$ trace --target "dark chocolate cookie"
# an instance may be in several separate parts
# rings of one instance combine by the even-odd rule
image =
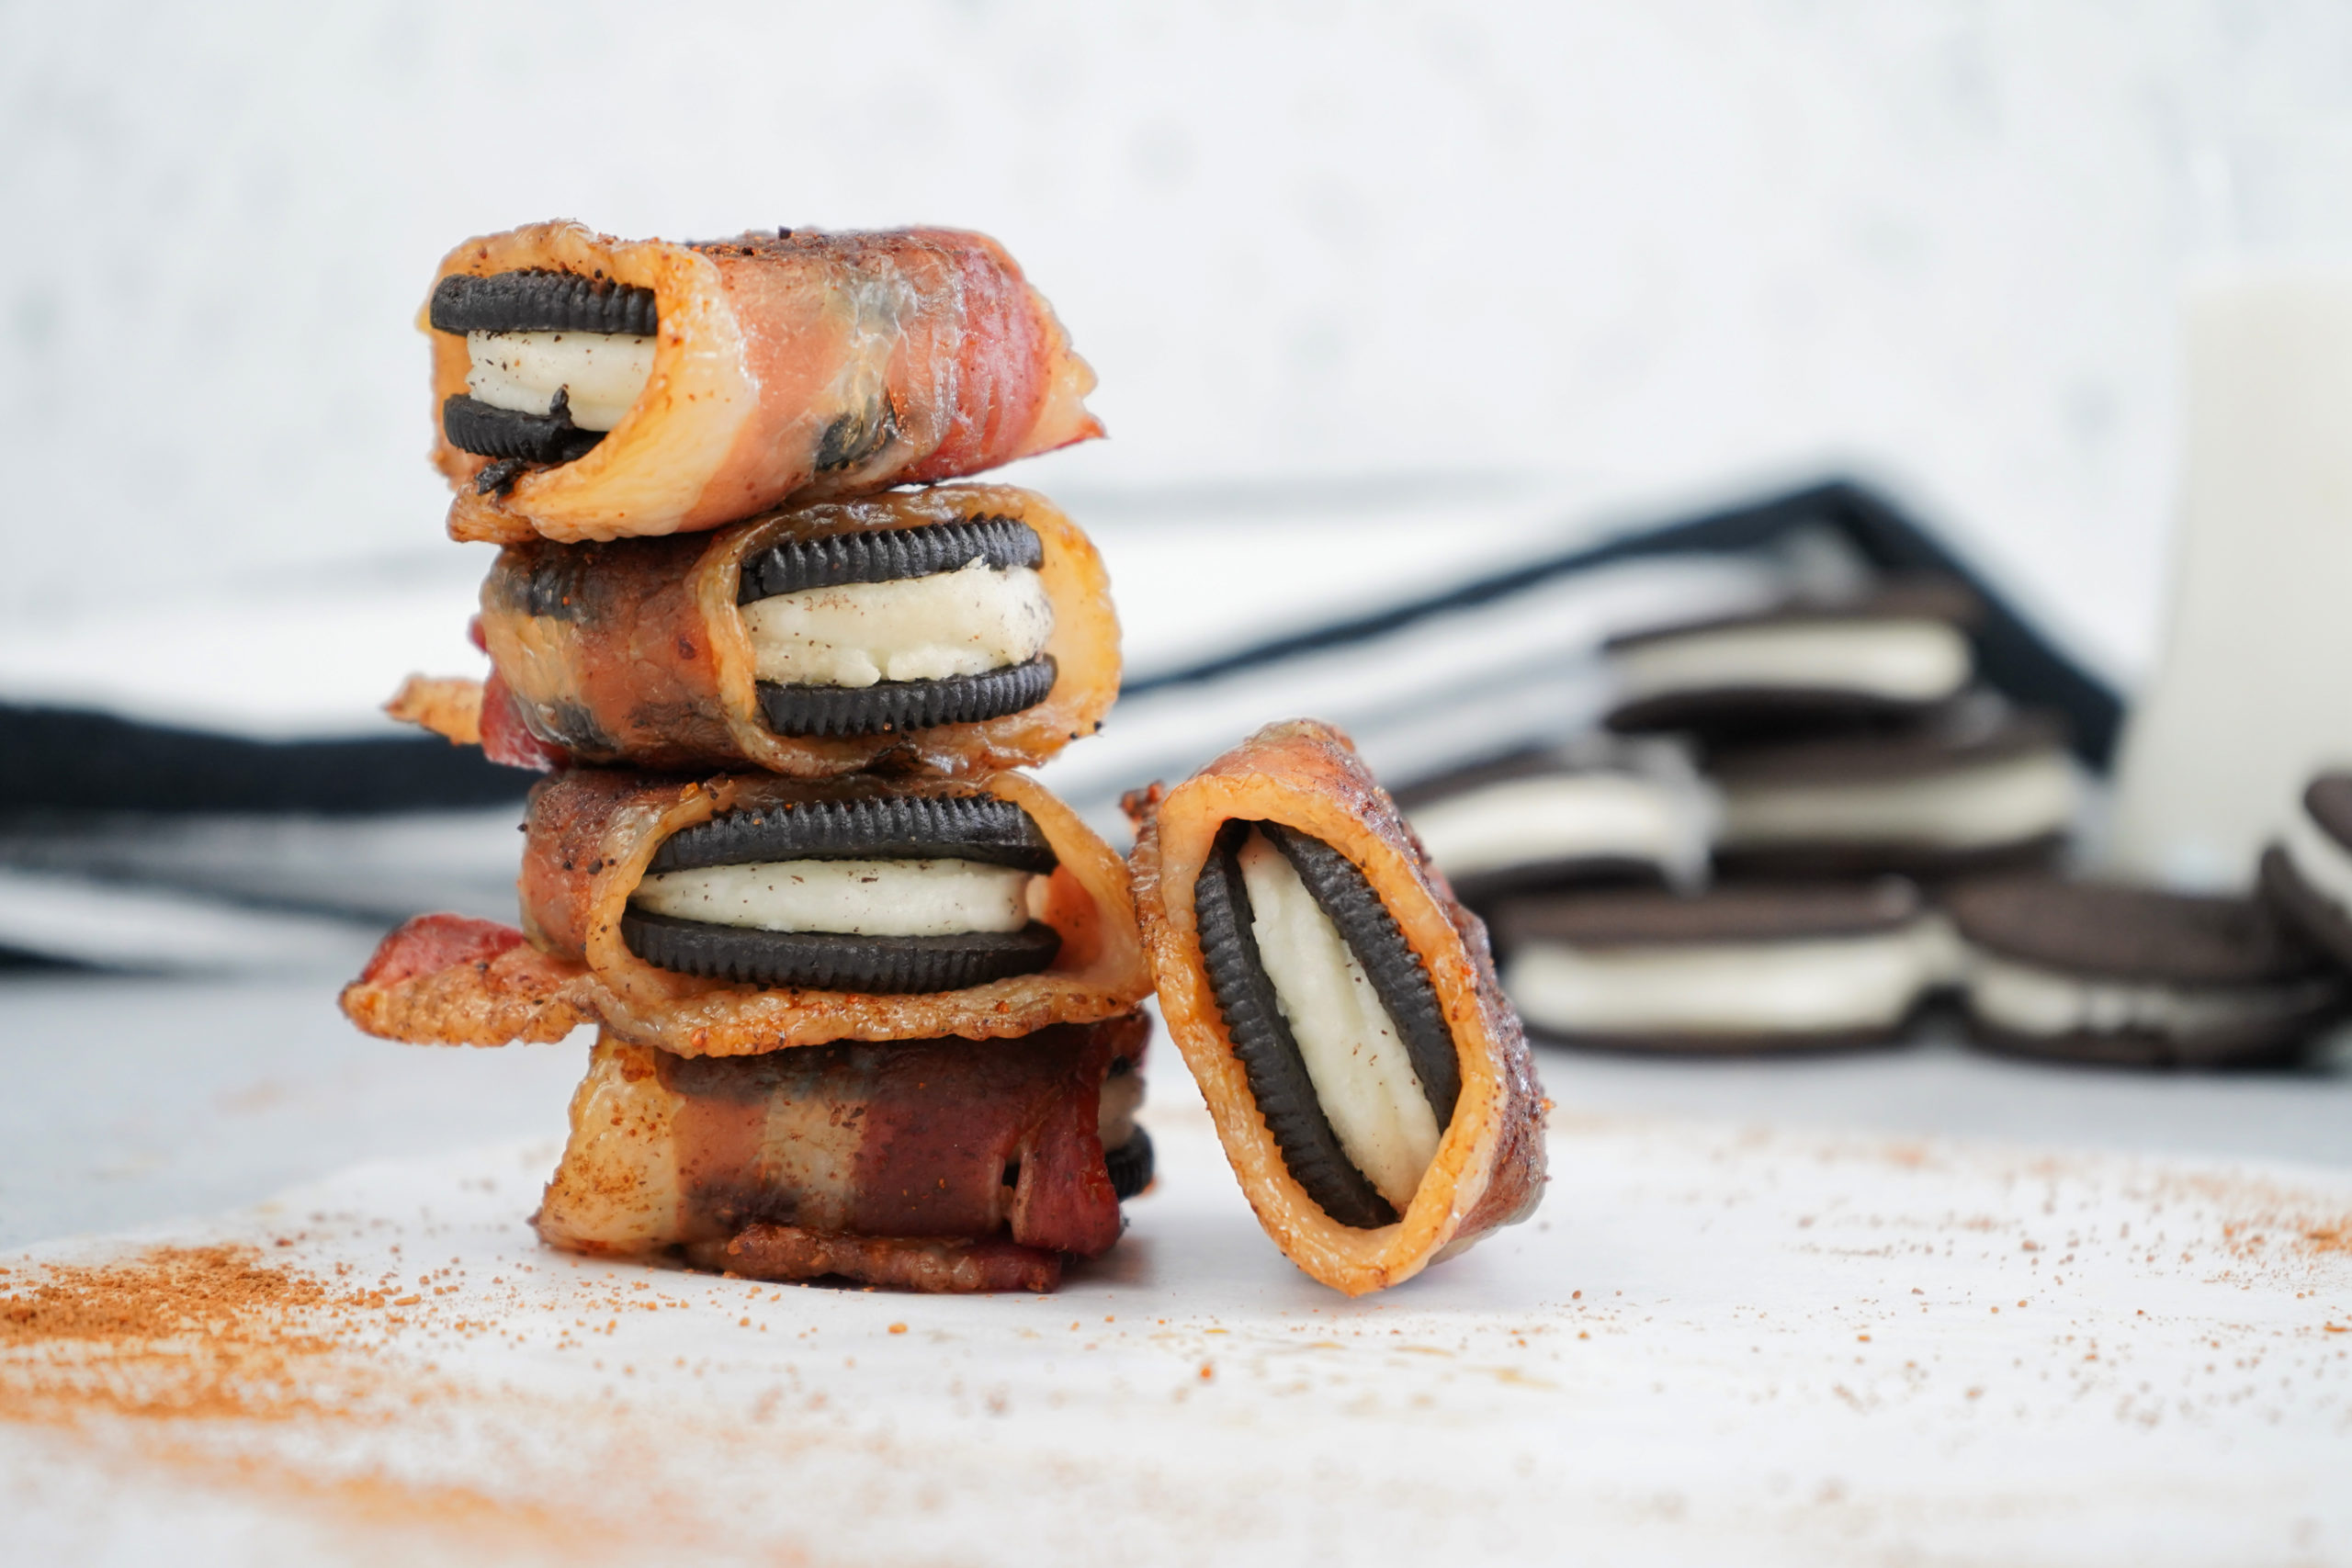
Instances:
[[[763,718],[775,734],[793,737],[840,737],[899,732],[952,724],[975,723],[1023,711],[1046,699],[1058,673],[1052,655],[1042,655],[1025,663],[973,674],[933,680],[879,682],[861,688],[760,682],[756,690]]]
[[[621,918],[622,937],[633,953],[650,964],[684,974],[741,984],[882,994],[956,990],[1043,970],[1053,964],[1061,938],[1053,927],[1034,921],[1020,931],[959,933],[943,936],[869,936],[831,932],[781,932],[687,920],[630,908]]]
[[[1012,802],[987,795],[930,796],[877,795],[842,799],[802,801],[786,807],[726,812],[669,836],[657,849],[647,867],[647,874],[715,866],[803,860],[875,859],[879,860],[956,859],[1019,867],[1038,874],[1050,873],[1058,863],[1046,839],[1027,813]]]

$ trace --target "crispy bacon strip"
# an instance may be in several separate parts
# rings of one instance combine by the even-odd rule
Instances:
[[[698,1243],[685,1248],[687,1259],[697,1267],[766,1280],[803,1280],[834,1274],[866,1284],[933,1293],[971,1293],[995,1292],[1053,1292],[1063,1272],[1060,1256],[1001,1240],[961,1241],[843,1236],[782,1225],[754,1224],[722,1243]]]
[[[622,423],[581,459],[526,473],[504,497],[480,493],[473,482],[487,461],[437,438],[444,400],[466,390],[469,358],[463,336],[431,331],[428,307],[418,318],[433,344],[434,459],[458,493],[447,525],[455,538],[514,543],[537,534],[563,542],[693,532],[749,516],[790,499],[847,497],[969,474],[1102,434],[1082,402],[1095,380],[1046,303],[1000,245],[981,235],[941,229],[838,234],[808,230],[696,244],[619,241],[571,222],[548,222],[468,241],[446,256],[435,278],[546,267],[653,289],[660,326],[650,382]],[[869,432],[850,454],[826,453],[828,432]]]
[[[953,485],[856,502],[800,507],[699,536],[564,547],[536,540],[503,550],[483,585],[479,631],[511,704],[488,694],[480,709],[485,739],[502,724],[507,705],[531,738],[580,761],[681,770],[749,765],[797,777],[826,777],[869,770],[970,776],[1045,762],[1072,740],[1094,733],[1117,694],[1120,679],[1119,628],[1102,560],[1086,536],[1041,495],[1009,486]],[[1046,652],[1057,661],[1057,683],[1040,705],[995,719],[906,733],[842,738],[786,738],[771,731],[760,715],[752,649],[736,601],[745,559],[779,543],[855,532],[886,531],[978,517],[1012,517],[1036,530],[1045,549],[1039,576],[1056,614]]]
[[[1116,1242],[1122,1225],[1097,1130],[1101,1087],[1114,1057],[1140,1052],[1149,1023],[1131,1013],[1089,1026],[1056,1025],[1012,1041],[931,1040],[826,1047],[729,1059],[684,1058],[602,1034],[571,1109],[571,1137],[534,1224],[551,1246],[623,1257],[684,1245],[695,1262],[775,1279],[831,1273],[925,1290],[1050,1289],[1061,1254],[1095,1257]]]
[[[1017,803],[1036,821],[1060,860],[1037,915],[1062,935],[1057,961],[1046,971],[951,992],[877,995],[736,985],[680,975],[648,965],[628,950],[618,930],[622,910],[661,840],[729,808],[766,808],[873,789],[874,780],[802,783],[748,773],[690,783],[625,773],[579,769],[538,784],[531,797],[520,886],[530,946],[483,967],[469,961],[438,965],[402,956],[396,980],[365,974],[343,993],[345,1013],[368,1032],[416,1043],[492,1043],[558,1039],[584,1018],[596,1017],[619,1036],[684,1055],[738,1055],[842,1040],[896,1040],[953,1035],[981,1040],[1024,1034],[1054,1022],[1090,1022],[1128,1011],[1151,989],[1124,863],[1070,809],[1023,775],[1004,773],[978,784],[937,779],[894,782],[893,790],[931,795],[990,794]],[[433,950],[414,921],[391,936],[379,955]]]
[[[1299,721],[1267,728],[1171,790],[1159,784],[1129,795],[1125,805],[1139,833],[1131,859],[1136,893],[1167,1027],[1204,1095],[1229,1161],[1263,1227],[1288,1258],[1318,1280],[1354,1296],[1398,1283],[1498,1226],[1523,1219],[1540,1200],[1545,1178],[1544,1100],[1518,1017],[1499,990],[1483,924],[1461,905],[1343,733],[1317,721]],[[1293,1178],[1258,1108],[1210,987],[1199,943],[1193,893],[1219,827],[1231,818],[1285,823],[1338,849],[1363,873],[1428,969],[1456,1043],[1462,1072],[1461,1096],[1434,1160],[1398,1224],[1359,1230],[1332,1220]]]
[[[494,922],[443,913],[416,917],[386,937],[358,978],[345,988],[339,1000],[346,1016],[367,1033],[410,1042],[484,1046],[559,1041],[594,1017],[594,997],[584,966],[550,956],[528,945],[521,931]]]

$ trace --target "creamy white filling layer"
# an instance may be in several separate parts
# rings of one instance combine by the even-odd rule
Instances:
[[[1694,804],[1656,781],[1626,773],[1596,773],[1546,775],[1502,782],[1429,803],[1412,812],[1409,820],[1437,865],[1451,877],[1461,878],[1516,866],[1603,857],[1651,863],[1677,880],[1695,875],[1707,852],[1703,826]]]
[[[1028,922],[1030,874],[1021,869],[954,859],[796,861],[729,865],[657,874],[642,878],[630,898],[631,905],[650,912],[712,924],[780,931],[835,932],[878,936],[928,936],[1020,931]]]
[[[1238,856],[1261,959],[1303,1057],[1310,1080],[1344,1153],[1382,1196],[1400,1213],[1408,1206],[1438,1149],[1442,1134],[1394,1024],[1354,955],[1281,852],[1259,831],[1250,831]]]
[[[559,390],[569,389],[569,414],[573,424],[585,430],[610,431],[619,423],[642,392],[653,367],[655,337],[583,333],[476,333],[467,334],[469,361],[469,393],[478,400],[496,408],[534,414],[547,414]]]
[[[1729,687],[1848,692],[1903,701],[1933,701],[1957,693],[1970,678],[1973,656],[1966,637],[1947,622],[1922,619],[1771,624],[1690,633],[1611,650],[1611,661],[1624,700]]]
[[[1793,843],[1829,844],[1903,843],[1961,849],[2024,841],[2063,830],[2071,824],[2078,805],[2078,782],[2068,757],[2055,750],[2018,756],[1935,776],[1893,781],[1743,785],[1735,781],[1722,783],[1723,817],[1717,840],[1723,847],[1740,848]]]
[[[2298,802],[2282,832],[2283,846],[2293,867],[2313,889],[2335,903],[2341,911],[2352,916],[2352,853],[2322,830]]]
[[[2260,986],[2188,986],[2075,977],[2023,964],[1975,948],[1969,953],[1967,986],[1970,1007],[1981,1019],[2023,1034],[2054,1036],[2079,1032],[2144,1032],[2177,1038],[2213,1029],[2284,1018],[2323,1004],[2335,987],[2329,978]]]
[[[1135,1116],[1145,1098],[1145,1084],[1141,1075],[1133,1071],[1106,1078],[1102,1087],[1098,1113],[1098,1134],[1106,1153],[1118,1149],[1131,1138],[1136,1126]]]
[[[932,680],[978,673],[1027,662],[1043,651],[1054,629],[1053,611],[1037,570],[1017,567],[997,571],[978,558],[959,570],[910,579],[808,590],[756,601],[740,611],[753,649],[757,679],[783,683],[861,688],[884,681]]]
[[[1932,923],[1922,920],[1895,931],[1856,936],[1774,942],[1675,944],[1646,948],[1578,948],[1561,943],[1530,943],[1514,953],[1504,970],[1505,988],[1525,1019],[1540,1027],[1568,1034],[1813,1034],[1887,1027],[1900,1021],[1943,964],[1943,952]]]

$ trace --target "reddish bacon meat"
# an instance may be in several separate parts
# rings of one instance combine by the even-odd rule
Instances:
[[[435,277],[548,268],[652,289],[660,322],[650,378],[628,414],[583,457],[526,473],[504,496],[481,493],[473,483],[487,460],[439,441],[434,458],[458,493],[448,525],[455,537],[514,542],[536,534],[563,542],[697,531],[752,515],[787,500],[854,496],[973,473],[1102,434],[1082,400],[1095,382],[1048,306],[1001,247],[984,236],[943,229],[840,234],[805,229],[699,244],[619,241],[574,223],[552,221],[469,241],[446,256]],[[469,356],[462,335],[430,331],[429,310],[419,316],[434,344],[433,408],[466,389]]]
[[[933,1040],[824,1047],[737,1058],[683,1058],[604,1035],[572,1108],[572,1136],[536,1223],[546,1240],[569,1249],[628,1256],[680,1245],[707,1265],[780,1279],[838,1272],[872,1282],[944,1290],[1041,1288],[1039,1269],[1063,1254],[1094,1257],[1117,1240],[1121,1223],[1098,1132],[1101,1087],[1114,1058],[1140,1054],[1149,1022],[1133,1014],[1089,1026],[1056,1025],[1012,1041]]]
[[[399,968],[364,974],[343,992],[345,1013],[368,1032],[415,1043],[491,1044],[558,1039],[585,1020],[599,1019],[620,1036],[684,1055],[739,1055],[841,1040],[892,1040],[952,1035],[978,1039],[1023,1035],[1054,1022],[1088,1022],[1126,1012],[1149,993],[1150,982],[1124,863],[1069,807],[1020,773],[1001,773],[981,783],[900,779],[888,786],[899,794],[993,795],[1020,806],[1037,824],[1060,863],[1046,882],[1039,918],[1061,934],[1060,952],[1046,970],[954,991],[879,995],[732,984],[665,971],[639,960],[621,937],[621,916],[650,859],[669,834],[731,808],[784,810],[801,801],[864,793],[878,787],[871,779],[798,783],[760,774],[732,774],[696,783],[607,770],[578,769],[554,775],[533,790],[519,886],[529,947],[515,946],[492,963],[431,961],[442,916],[422,917],[389,938],[377,963],[399,953]]]

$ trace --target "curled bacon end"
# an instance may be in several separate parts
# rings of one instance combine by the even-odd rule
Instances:
[[[483,701],[483,682],[465,677],[429,677],[413,673],[406,678],[394,696],[384,705],[383,711],[396,721],[416,725],[461,746],[481,744]]]
[[[464,964],[487,964],[526,941],[519,930],[492,921],[447,913],[418,916],[385,937],[359,977],[362,985],[389,986]]]
[[[1058,1254],[999,1239],[973,1240],[854,1236],[755,1222],[725,1241],[688,1246],[687,1260],[698,1267],[761,1280],[800,1280],[832,1275],[866,1284],[938,1293],[1019,1291],[1047,1294],[1058,1286],[1062,1265]]]
[[[359,977],[345,988],[339,999],[345,1016],[367,1033],[407,1043],[493,1046],[514,1042],[547,1043],[560,1040],[594,1015],[583,992],[584,970],[530,947],[520,931],[495,922],[443,913],[416,917],[386,937]]]
[[[494,671],[483,685],[479,727],[480,744],[490,761],[546,773],[569,765],[570,753],[539,739],[526,726],[519,707],[501,675]]]

